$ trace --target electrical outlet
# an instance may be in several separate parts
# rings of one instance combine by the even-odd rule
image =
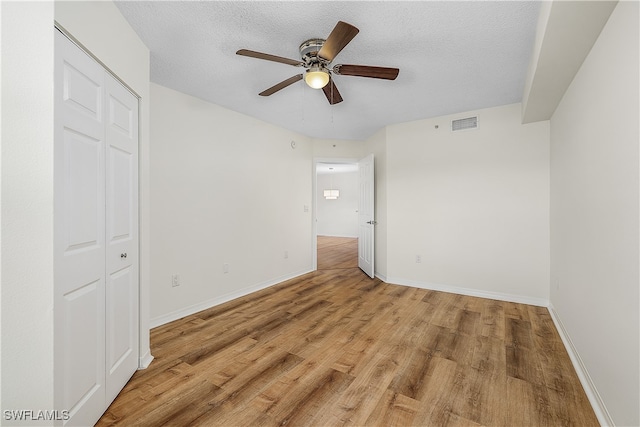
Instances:
[[[224,263],[223,266],[223,273],[229,273],[229,265],[228,263]]]
[[[421,263],[421,255],[416,255],[415,260],[416,263]]]
[[[288,259],[288,251],[284,251],[284,259]]]
[[[177,274],[173,274],[172,277],[172,282],[171,280],[172,287],[176,287],[180,286],[180,282],[179,275]]]

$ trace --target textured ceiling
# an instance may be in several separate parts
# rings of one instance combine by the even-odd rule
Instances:
[[[350,2],[324,1],[291,2],[287,1],[250,2],[188,1],[117,1],[116,5],[151,51],[151,81],[227,108],[315,138],[364,139],[386,125],[512,103],[521,101],[527,69],[533,46],[539,6],[538,2],[439,1],[385,2],[355,1]],[[401,71],[395,81],[348,76],[335,76],[335,83],[344,99],[342,103],[330,107],[322,91],[309,88],[302,80],[269,97],[259,97],[258,93],[285,79],[302,72],[302,68],[235,55],[236,50],[243,48],[299,60],[298,46],[305,40],[316,37],[326,38],[339,19],[359,28],[360,32],[332,63],[397,67]]]

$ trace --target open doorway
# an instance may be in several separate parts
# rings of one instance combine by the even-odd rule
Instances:
[[[358,238],[344,237],[324,236],[318,235],[317,242],[317,270],[358,268]]]
[[[332,269],[358,268],[358,162],[335,162],[329,161],[316,163],[316,223],[317,245],[317,270]]]

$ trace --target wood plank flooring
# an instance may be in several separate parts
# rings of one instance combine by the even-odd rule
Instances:
[[[148,426],[344,426],[598,426],[596,419],[547,310],[543,308],[388,284],[367,276],[356,268],[317,271],[151,330],[151,348],[155,359],[147,370],[138,371],[102,417],[97,425]]]
[[[333,269],[358,268],[358,239],[345,237],[321,236],[317,236],[317,250],[318,254],[317,261],[317,268],[321,270]]]

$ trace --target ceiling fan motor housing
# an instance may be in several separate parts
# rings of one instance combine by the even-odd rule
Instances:
[[[314,38],[315,39],[310,39],[302,43],[299,48],[300,53],[302,61],[305,63],[306,67],[310,67],[314,65],[321,65],[322,68],[326,68],[329,62],[323,59],[318,56],[318,53],[324,44],[326,39]]]

